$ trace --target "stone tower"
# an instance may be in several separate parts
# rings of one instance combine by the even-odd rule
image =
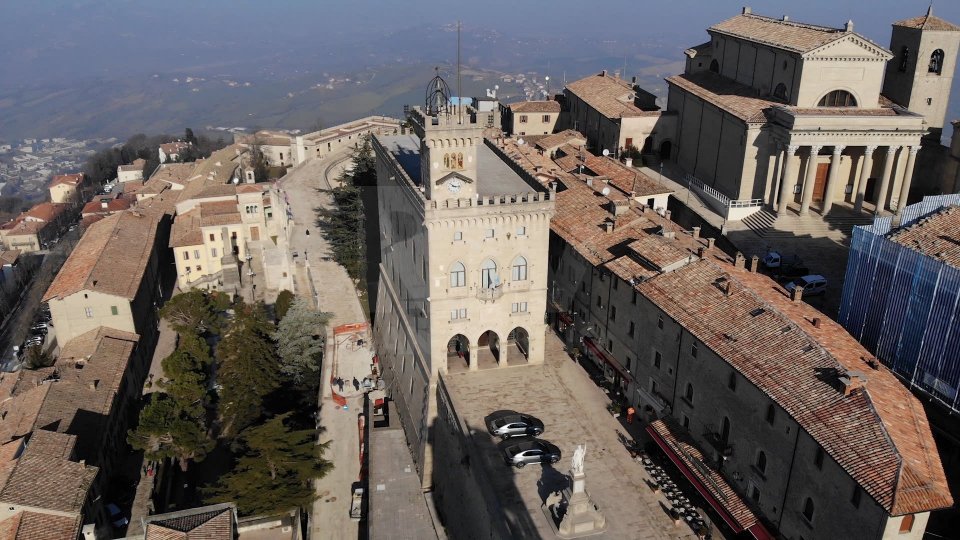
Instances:
[[[890,45],[894,58],[887,63],[883,89],[883,94],[898,104],[924,116],[928,130],[926,139],[939,142],[944,124],[960,43],[960,27],[933,15],[932,5],[925,15],[893,23]]]
[[[477,193],[477,146],[483,144],[483,125],[477,122],[472,110],[462,105],[453,105],[436,112],[434,115],[423,115],[421,121],[413,122],[413,128],[420,141],[421,173],[425,195],[429,200],[460,199],[475,198]]]

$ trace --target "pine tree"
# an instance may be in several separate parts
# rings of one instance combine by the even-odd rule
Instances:
[[[138,428],[128,431],[127,442],[136,449],[144,451],[144,455],[148,460],[159,461],[168,458],[177,458],[182,470],[186,471],[190,460],[202,461],[215,444],[208,436],[202,424],[189,417],[178,407],[176,402],[165,394],[155,393],[153,399],[141,410]]]
[[[179,349],[161,361],[166,380],[160,381],[159,386],[174,402],[178,408],[190,417],[202,421],[204,417],[204,399],[206,395],[206,364],[182,349]]]
[[[220,387],[219,413],[224,436],[230,437],[256,422],[263,414],[263,398],[279,386],[279,364],[270,335],[273,326],[267,321],[262,304],[247,305],[241,302],[235,306],[235,315],[217,347],[216,354],[218,364],[217,381]]]
[[[241,515],[268,514],[286,511],[292,508],[306,506],[317,498],[311,481],[326,475],[333,468],[333,464],[322,457],[329,444],[316,445],[317,432],[311,429],[299,430],[288,426],[286,422],[291,413],[270,418],[263,424],[243,430],[238,438],[244,450],[233,470],[220,478],[216,485],[204,492],[211,497],[211,502],[235,502]]]
[[[290,307],[294,299],[294,294],[290,291],[285,289],[285,290],[280,291],[274,305],[274,312],[275,316],[278,321],[283,319]]]
[[[216,331],[217,321],[217,314],[209,297],[201,290],[192,290],[187,292],[176,295],[162,307],[160,313],[162,318],[168,321],[172,328],[179,333],[193,332],[201,335],[209,330]]]
[[[280,371],[298,384],[303,382],[309,375],[318,373],[325,345],[326,324],[330,318],[330,314],[316,311],[307,299],[298,296],[293,302],[285,317],[281,320],[272,338],[277,342],[277,351],[280,358]]]

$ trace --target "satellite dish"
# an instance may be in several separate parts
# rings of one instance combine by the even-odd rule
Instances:
[[[238,184],[239,182],[239,178],[235,177],[234,179],[233,177],[233,182],[234,184]]]
[[[605,156],[605,157],[610,155],[610,151],[608,149],[604,149],[602,152],[602,155]]]
[[[609,187],[605,187],[601,190],[601,194],[605,196],[609,195],[610,191],[610,189]]]
[[[525,142],[522,138],[519,138],[517,142],[518,145],[522,145],[526,143]]]
[[[499,85],[494,84],[496,85],[494,85],[494,90],[498,90],[499,89]]]

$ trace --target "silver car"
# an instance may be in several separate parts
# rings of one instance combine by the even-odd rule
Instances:
[[[558,447],[550,443],[534,439],[527,439],[506,445],[503,449],[504,459],[506,464],[519,468],[523,468],[526,464],[553,463],[557,463],[561,458],[561,452]]]
[[[544,426],[543,422],[536,418],[528,415],[520,414],[507,414],[493,418],[488,423],[488,430],[491,435],[506,439],[507,438],[519,436],[540,436],[544,431]]]

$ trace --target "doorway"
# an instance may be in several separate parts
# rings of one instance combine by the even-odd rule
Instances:
[[[830,167],[830,163],[819,163],[817,166],[812,198],[814,202],[820,203],[824,200],[827,184],[827,180]]]

